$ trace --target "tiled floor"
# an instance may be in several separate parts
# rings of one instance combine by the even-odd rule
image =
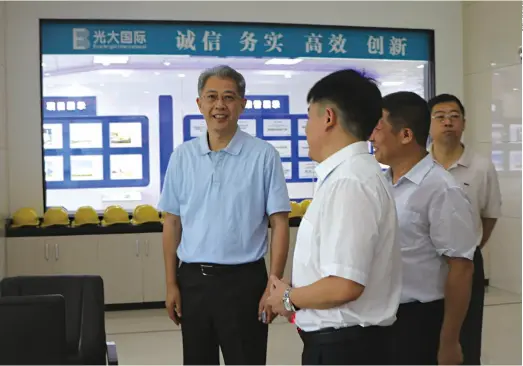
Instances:
[[[116,342],[119,357],[121,365],[139,364],[144,365],[166,365],[181,364],[182,359],[181,342],[181,334],[179,330],[167,317],[165,310],[137,310],[139,311],[108,312],[106,325],[108,340]],[[487,293],[484,318],[483,343],[483,364],[500,365],[521,365],[522,359],[522,317],[521,296],[490,288]],[[280,319],[270,326],[268,357],[268,364],[300,364],[300,359],[302,344],[293,326]]]

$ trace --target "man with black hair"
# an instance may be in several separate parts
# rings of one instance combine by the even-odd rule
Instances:
[[[452,174],[465,191],[472,205],[475,223],[477,247],[474,256],[474,273],[470,305],[462,328],[461,343],[463,348],[464,364],[471,365],[480,365],[481,359],[482,327],[485,290],[485,279],[483,257],[481,251],[490,237],[497,220],[501,215],[501,195],[496,171],[491,160],[480,156],[461,143],[461,139],[466,123],[464,107],[460,100],[452,94],[440,94],[429,101],[429,106],[431,113],[431,125],[430,132],[433,142],[429,149],[434,159]]]
[[[401,287],[401,264],[400,249],[396,239],[397,221],[394,199],[379,165],[369,152],[367,141],[381,115],[381,94],[374,81],[352,70],[342,70],[326,76],[314,85],[307,96],[309,118],[306,129],[310,158],[319,163],[316,169],[318,180],[314,198],[301,222],[297,237],[293,261],[292,287],[273,276],[271,293],[267,303],[281,315],[288,316],[295,312],[295,321],[304,344],[302,364],[383,364],[388,362],[385,353],[390,325],[394,324]]]
[[[220,350],[226,364],[266,365],[268,326],[275,315],[266,303],[271,288],[264,255],[270,250],[269,274],[283,276],[288,253],[290,203],[282,165],[278,152],[271,144],[251,136],[239,128],[238,121],[245,108],[246,81],[239,72],[226,65],[220,65],[203,71],[198,79],[196,103],[206,122],[206,131],[199,137],[179,145],[171,155],[158,207],[164,212],[163,246],[166,280],[166,308],[170,319],[182,328],[183,365],[220,365]],[[270,246],[268,240],[269,224],[271,228]]]
[[[460,330],[469,305],[473,269],[472,260],[475,248],[475,234],[471,206],[464,192],[447,171],[434,162],[425,149],[430,127],[430,112],[424,99],[412,92],[397,92],[383,98],[383,116],[371,136],[376,158],[381,163],[389,166],[386,176],[392,186],[398,212],[399,234],[403,264],[403,280],[400,303],[396,322],[392,328],[393,334],[390,339],[391,363],[404,365],[408,364],[425,365],[429,364],[458,365],[463,361],[460,343]]]

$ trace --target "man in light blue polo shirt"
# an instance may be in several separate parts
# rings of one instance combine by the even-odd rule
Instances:
[[[242,75],[228,66],[219,66],[202,72],[199,78],[197,104],[207,123],[207,133],[177,147],[171,156],[158,208],[164,212],[163,242],[167,285],[166,307],[171,319],[182,327],[184,364],[219,364],[219,351],[220,347],[226,364],[266,364],[268,325],[274,314],[265,302],[270,290],[264,256],[267,252],[269,222],[271,227],[270,274],[282,278],[287,258],[289,240],[288,217],[290,205],[283,169],[279,154],[271,144],[249,135],[238,128],[238,118],[244,110],[246,84]],[[181,263],[178,267],[177,256]]]

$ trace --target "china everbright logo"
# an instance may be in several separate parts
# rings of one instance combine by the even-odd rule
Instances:
[[[129,49],[147,49],[147,34],[145,30],[131,30],[127,29],[121,30],[114,30],[98,29],[90,30],[86,28],[72,28],[73,50],[106,50]]]
[[[88,29],[84,28],[73,28],[72,33],[73,31],[72,37],[73,35],[73,49],[76,50],[86,50],[90,48],[91,44],[89,40],[90,33]]]

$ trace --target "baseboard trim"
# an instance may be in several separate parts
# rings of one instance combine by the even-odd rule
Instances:
[[[135,310],[156,309],[160,309],[165,308],[165,302],[162,301],[160,302],[135,303],[117,304],[109,304],[105,305],[105,311],[122,311]]]

